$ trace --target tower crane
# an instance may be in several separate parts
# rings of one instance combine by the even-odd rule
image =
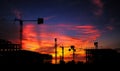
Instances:
[[[43,18],[39,18],[36,20],[28,20],[16,19],[15,17],[14,21],[19,21],[20,27],[20,49],[22,49],[22,42],[23,34],[22,36],[23,32],[23,22],[28,21],[37,21],[38,24],[43,24]]]

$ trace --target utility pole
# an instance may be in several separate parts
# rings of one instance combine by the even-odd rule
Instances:
[[[55,64],[57,64],[57,38],[55,38]]]
[[[62,50],[62,61],[64,61],[64,46],[61,46]]]
[[[19,21],[20,25],[20,49],[22,49],[22,44],[23,32],[23,22],[26,21],[37,21],[39,25],[40,24],[43,24],[43,18],[38,18],[38,20],[26,20],[16,19],[13,21]]]

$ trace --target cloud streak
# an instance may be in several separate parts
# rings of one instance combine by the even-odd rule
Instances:
[[[67,57],[71,57],[70,52],[68,50],[72,44],[73,45],[77,48],[76,49],[82,48],[82,49],[94,47],[93,42],[94,41],[101,35],[99,30],[98,29],[97,30],[95,26],[91,25],[77,25],[63,24],[49,25],[45,24],[38,26],[37,26],[33,24],[28,24],[24,26],[24,31],[23,35],[24,35],[23,45],[23,49],[28,50],[34,51],[42,53],[51,54],[54,56],[54,38],[57,38],[58,40],[57,45],[58,43],[58,56],[61,56],[61,50],[60,46],[62,46],[62,44],[65,48],[65,56]],[[77,50],[76,54],[81,54],[83,55],[80,50]]]
[[[95,12],[93,13],[97,16],[101,16],[103,13],[104,4],[103,3],[101,0],[91,0],[93,5],[97,6],[96,7],[93,12]]]
[[[22,12],[17,9],[13,9],[13,13],[17,19],[21,19],[22,17]]]
[[[44,17],[44,20],[49,20],[56,17],[57,16],[47,16],[49,17]]]

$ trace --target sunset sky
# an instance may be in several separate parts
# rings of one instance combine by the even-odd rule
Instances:
[[[54,38],[57,38],[58,50],[58,57],[62,56],[61,55],[61,46],[65,46],[65,56],[68,57],[72,57],[72,52],[67,50],[69,49],[71,45],[74,45],[76,50],[76,58],[80,59],[79,58],[79,56],[84,56],[84,51],[81,50],[83,49],[90,48],[94,48],[94,44],[92,44],[96,41],[98,41],[99,48],[120,48],[120,37],[119,39],[120,33],[119,34],[120,26],[120,5],[119,0],[0,0],[0,39],[10,40],[14,43],[19,43],[19,34],[20,36],[19,29],[19,22],[14,22],[15,18],[23,20],[36,20],[39,18],[44,18],[44,23],[42,24],[37,24],[37,21],[32,21],[24,22],[23,31],[23,49],[28,50],[34,51],[42,53],[52,54],[54,57]]]

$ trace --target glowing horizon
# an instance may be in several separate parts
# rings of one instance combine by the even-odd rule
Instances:
[[[82,56],[85,56],[85,52],[83,51],[81,51],[81,49],[90,48],[94,48],[94,45],[93,44],[95,40],[99,37],[100,37],[100,31],[95,28],[95,26],[91,25],[69,25],[65,24],[49,25],[43,25],[45,24],[37,26],[33,24],[28,23],[28,25],[27,23],[24,27],[23,37],[24,35],[23,40],[23,48],[24,50],[28,50],[37,52],[46,54],[50,54],[54,57],[55,56],[54,51],[54,44],[55,46],[54,38],[57,38],[57,43],[58,47],[56,48],[58,48],[57,53],[58,51],[58,58],[62,55],[62,51],[61,46],[64,46],[65,50],[64,48],[64,56],[67,57],[71,57],[72,59],[72,50],[71,52],[67,50],[69,49],[71,45],[74,45],[76,50],[76,55],[78,58]],[[72,33],[74,34],[71,34]]]

